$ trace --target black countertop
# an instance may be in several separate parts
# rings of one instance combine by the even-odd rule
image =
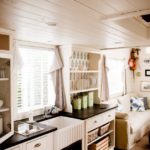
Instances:
[[[0,150],[3,150],[10,147],[14,146],[18,144],[20,144],[29,140],[31,140],[38,137],[43,135],[54,131],[58,128],[45,125],[39,123],[38,122],[53,118],[59,116],[65,116],[78,119],[84,120],[99,114],[103,113],[112,109],[114,109],[118,107],[115,105],[110,105],[106,108],[100,108],[100,105],[95,105],[92,107],[87,109],[79,110],[74,110],[73,113],[63,112],[60,113],[55,115],[50,115],[45,118],[43,115],[41,115],[34,117],[34,119],[37,123],[34,123],[44,128],[44,130],[38,132],[30,135],[28,136],[24,136],[16,133],[10,138],[1,144],[0,145]],[[24,120],[22,121],[26,121],[28,120]]]
[[[47,134],[56,130],[58,129],[55,127],[45,125],[38,123],[36,123],[34,124],[44,128],[44,130],[42,130],[36,133],[34,133],[28,136],[24,136],[16,133],[14,133],[14,135],[1,144],[0,145],[0,150],[3,150],[16,145],[20,144],[29,140],[31,140],[40,136]]]
[[[96,104],[92,107],[87,109],[79,110],[74,110],[73,113],[71,113],[63,112],[62,115],[65,116],[74,118],[84,120],[99,114],[103,113],[112,109],[116,109],[118,107],[115,105],[108,105],[108,107],[106,108],[100,108],[100,105],[98,104]]]

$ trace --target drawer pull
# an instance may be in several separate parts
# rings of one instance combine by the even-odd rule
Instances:
[[[38,143],[34,145],[34,148],[40,147],[41,145],[41,143]]]
[[[108,117],[111,117],[111,115],[108,115]]]

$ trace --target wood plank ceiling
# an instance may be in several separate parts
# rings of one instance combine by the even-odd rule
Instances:
[[[54,44],[72,44],[85,45],[94,47],[102,49],[108,48],[137,46],[144,45],[150,45],[150,26],[143,22],[139,17],[140,15],[145,14],[150,14],[150,0],[0,0],[0,27],[11,29],[16,31],[16,39],[20,40],[31,41]]]

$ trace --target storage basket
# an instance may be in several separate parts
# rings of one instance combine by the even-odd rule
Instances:
[[[99,129],[96,129],[88,133],[88,143],[89,143],[94,140],[98,137],[98,133]]]
[[[109,140],[110,140],[108,136],[103,139],[93,144],[88,147],[88,150],[109,150]]]
[[[104,125],[99,128],[99,133],[98,133],[100,136],[104,134],[109,131],[110,125],[110,123],[108,123]]]

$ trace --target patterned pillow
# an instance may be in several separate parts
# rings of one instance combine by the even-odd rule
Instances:
[[[132,96],[130,100],[131,108],[130,106],[131,111],[139,111],[137,112],[145,111],[144,102],[143,98],[133,97]]]

